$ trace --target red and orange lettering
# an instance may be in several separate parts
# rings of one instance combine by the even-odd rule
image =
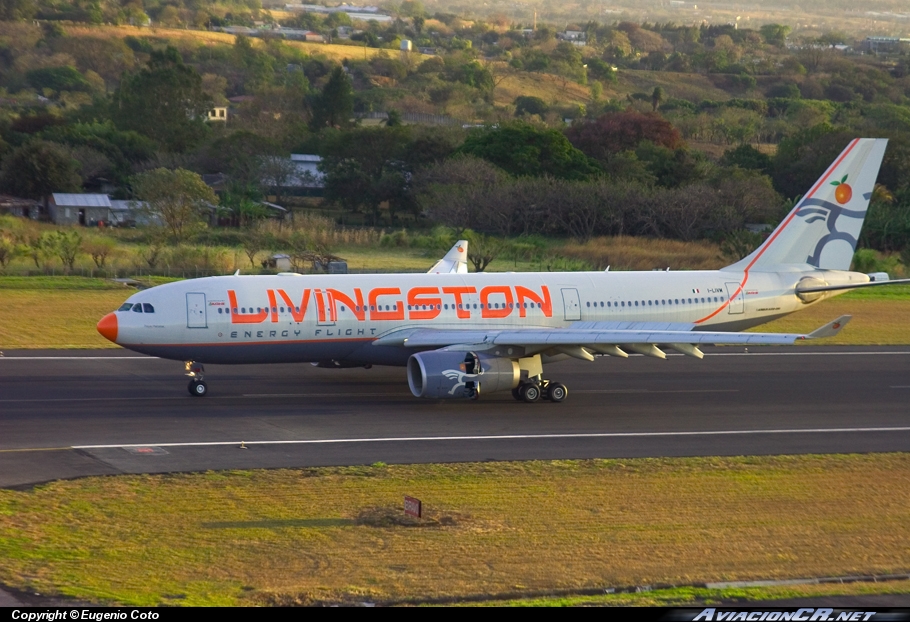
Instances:
[[[489,286],[481,289],[480,296],[482,309],[480,314],[484,318],[503,318],[508,316],[513,311],[510,307],[513,303],[512,293],[510,287],[506,286]],[[502,308],[491,308],[489,301],[489,296],[499,294],[504,295],[505,301]]]
[[[518,301],[520,317],[524,318],[526,315],[526,309],[524,305],[525,300],[529,300],[540,304],[543,313],[545,317],[552,317],[552,305],[548,287],[544,285],[545,286],[541,286],[542,296],[539,296],[530,289],[522,286],[516,286],[515,289]]]
[[[338,290],[332,289],[326,289],[327,293],[331,298],[333,316],[337,318],[337,303],[340,302],[347,305],[351,312],[356,316],[359,321],[364,321],[366,309],[364,305],[363,296],[362,292],[360,288],[355,288],[354,291],[356,302],[346,295]]]
[[[289,295],[283,290],[279,289],[278,293],[287,305],[294,320],[299,323],[303,322],[306,314],[310,293],[310,289],[305,289],[303,292],[301,302],[298,308],[295,309],[295,307]]]
[[[275,293],[272,289],[267,290],[271,312],[271,323],[278,323],[279,319],[276,298]]]
[[[470,311],[467,309],[467,305],[462,305],[462,296],[466,294],[471,294],[476,293],[476,288],[472,287],[442,287],[442,293],[453,295],[455,299],[456,309],[456,314],[459,319],[470,319]],[[463,310],[462,306],[466,307]]]
[[[237,300],[235,290],[228,290],[228,295],[231,308],[231,324],[252,324],[264,322],[268,315],[268,308],[256,313],[242,314],[238,312]]]
[[[441,298],[437,297],[426,298],[420,299],[419,296],[435,294],[439,294],[439,288],[435,287],[417,287],[408,291],[408,304],[415,308],[409,312],[409,319],[414,320],[427,320],[436,318],[441,312]],[[420,305],[429,305],[429,309],[423,310],[417,310]]]
[[[400,288],[377,288],[370,291],[369,295],[370,315],[370,319],[375,320],[405,320],[403,303],[396,300],[394,309],[387,311],[381,311],[377,301],[380,296],[401,295]]]

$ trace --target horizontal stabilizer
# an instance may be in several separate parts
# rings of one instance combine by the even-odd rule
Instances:
[[[853,318],[849,315],[844,315],[810,333],[807,338],[811,339],[831,337],[837,335],[842,329]]]

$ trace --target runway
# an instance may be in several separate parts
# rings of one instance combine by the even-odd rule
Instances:
[[[705,360],[671,355],[667,362],[635,355],[627,360],[604,358],[591,363],[574,361],[547,366],[546,376],[569,385],[569,397],[563,404],[515,402],[508,393],[485,395],[478,401],[428,401],[411,397],[403,368],[329,370],[307,365],[205,366],[210,396],[196,399],[188,396],[182,363],[138,356],[125,351],[6,351],[0,359],[0,487],[21,487],[51,480],[89,475],[360,464],[502,460],[897,451],[910,451],[910,348],[830,347],[764,348],[708,348]]]

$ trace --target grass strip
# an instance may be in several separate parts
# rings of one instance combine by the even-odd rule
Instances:
[[[0,491],[0,582],[11,587],[102,602],[130,604],[247,605],[408,600],[633,585],[689,585],[697,583],[906,573],[910,562],[910,454],[649,459],[410,465],[102,477],[56,482],[28,491]],[[406,520],[400,508],[405,493],[422,499],[429,515],[423,521]]]

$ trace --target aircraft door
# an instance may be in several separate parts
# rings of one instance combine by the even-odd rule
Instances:
[[[336,322],[336,318],[337,312],[334,299],[331,293],[317,288],[314,293],[317,307],[317,326],[334,326]]]
[[[726,288],[730,302],[728,306],[729,310],[729,314],[744,314],[744,292],[741,288],[739,283],[726,283]]]
[[[207,328],[206,305],[206,298],[204,293],[186,293],[187,313],[187,328]]]
[[[564,305],[565,321],[577,321],[581,319],[580,302],[579,295],[577,289],[571,288],[565,288],[561,289]]]

